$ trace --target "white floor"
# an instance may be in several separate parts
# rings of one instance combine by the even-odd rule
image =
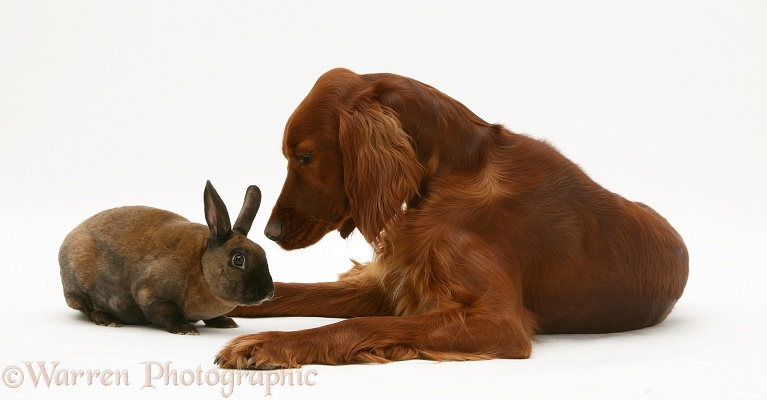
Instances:
[[[425,398],[651,398],[672,399],[763,398],[765,391],[763,359],[767,353],[760,344],[765,327],[763,304],[733,312],[725,305],[713,305],[702,299],[685,299],[665,323],[653,328],[620,334],[540,336],[531,359],[441,363],[414,361],[388,364],[333,367],[313,365],[287,372],[290,377],[268,372],[236,382],[234,372],[219,369],[212,363],[215,352],[236,334],[266,330],[290,330],[314,327],[334,321],[314,318],[281,318],[257,320],[239,320],[241,327],[231,331],[201,328],[201,336],[177,336],[149,327],[106,328],[96,326],[54,301],[40,302],[38,296],[7,296],[3,299],[8,309],[3,337],[3,392],[13,393],[13,398],[47,398],[51,395],[84,398],[138,396],[161,399],[183,394],[196,398],[216,398],[232,392],[231,398],[257,398],[270,393],[277,398]],[[52,280],[43,284],[24,283],[35,291],[56,292],[57,281]],[[88,382],[88,374],[100,374]],[[760,314],[759,321],[752,321],[754,314]],[[49,384],[42,369],[52,378]],[[105,375],[111,373],[121,373],[120,377]],[[21,386],[16,389],[8,388],[15,383]]]
[[[4,257],[0,296],[4,326],[0,333],[0,398],[224,398],[395,398],[547,398],[750,399],[767,397],[764,333],[767,328],[767,302],[764,295],[767,162],[767,7],[759,2],[654,2],[631,5],[597,2],[536,2],[534,6],[509,2],[445,2],[365,4],[349,1],[290,3],[90,2],[0,1],[0,249]],[[68,231],[94,212],[119,205],[142,204],[168,209],[202,223],[202,189],[209,178],[235,215],[248,184],[259,184],[265,197],[251,237],[266,249],[274,279],[285,281],[331,280],[350,265],[348,258],[366,260],[371,254],[358,233],[347,242],[332,234],[312,248],[288,253],[277,248],[260,234],[280,189],[286,167],[279,150],[284,122],[322,72],[338,65],[360,72],[395,72],[424,81],[454,97],[486,119],[550,141],[608,189],[649,204],[669,219],[685,238],[691,254],[691,275],[685,294],[668,320],[656,327],[622,334],[540,336],[531,359],[457,363],[412,362],[334,367],[309,365],[286,376],[269,374],[240,377],[212,365],[215,352],[235,335],[266,330],[296,330],[334,322],[315,318],[240,319],[238,330],[201,329],[201,336],[181,337],[150,327],[104,328],[92,324],[64,304],[56,259],[60,243]]]

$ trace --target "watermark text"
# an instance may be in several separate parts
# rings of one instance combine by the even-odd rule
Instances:
[[[318,371],[311,369],[273,370],[265,371],[243,370],[203,369],[200,365],[193,369],[176,367],[173,362],[146,361],[139,363],[139,369],[72,369],[62,366],[61,362],[25,361],[15,365],[5,366],[0,377],[0,385],[10,389],[17,389],[24,385],[36,388],[51,388],[77,386],[130,387],[135,385],[140,390],[157,390],[164,387],[196,386],[220,388],[219,392],[222,397],[227,398],[233,394],[236,388],[245,386],[263,388],[265,396],[271,396],[274,388],[289,386],[313,386],[317,384]]]

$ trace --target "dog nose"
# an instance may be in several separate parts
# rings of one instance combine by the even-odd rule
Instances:
[[[283,230],[283,224],[279,221],[275,221],[273,222],[269,222],[266,227],[264,233],[267,238],[273,241],[277,241],[279,240]]]

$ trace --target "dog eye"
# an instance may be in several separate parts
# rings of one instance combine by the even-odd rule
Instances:
[[[236,254],[232,257],[231,261],[234,266],[241,269],[244,269],[245,265],[245,261],[246,261],[244,256],[240,254]]]
[[[312,158],[311,153],[307,153],[299,155],[298,154],[298,158],[299,164],[306,164],[310,163]]]

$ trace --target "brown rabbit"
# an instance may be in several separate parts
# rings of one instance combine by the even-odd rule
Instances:
[[[86,220],[67,235],[59,251],[59,264],[66,302],[71,308],[82,311],[94,324],[111,326],[152,323],[176,334],[199,334],[192,323],[202,319],[207,326],[222,328],[238,327],[234,320],[223,315],[240,305],[254,305],[273,296],[274,287],[263,248],[246,238],[260,205],[261,193],[255,185],[248,188],[243,206],[233,228],[224,203],[208,180],[204,193],[205,216],[208,226],[192,222],[172,212],[141,206],[121,207],[101,212]]]

